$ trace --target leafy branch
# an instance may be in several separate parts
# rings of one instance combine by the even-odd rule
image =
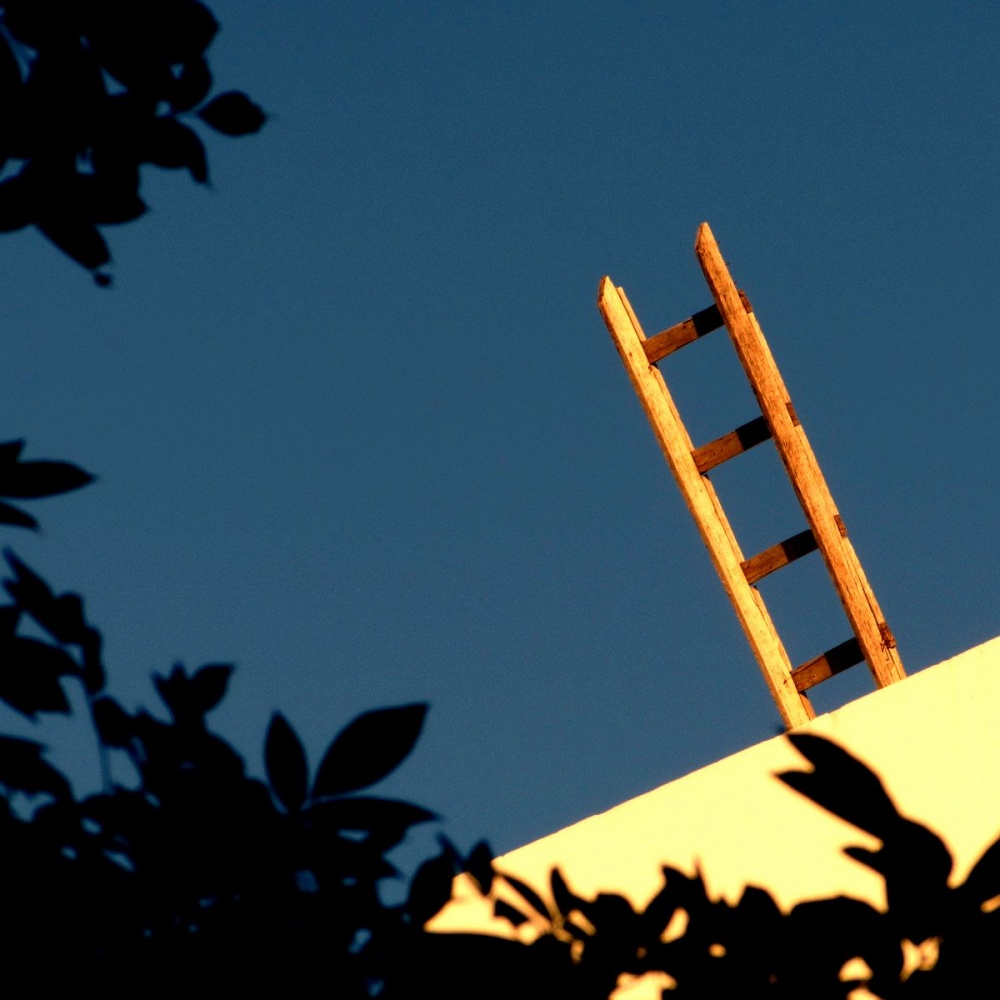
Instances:
[[[414,827],[437,819],[421,806],[368,793],[411,754],[425,722],[426,705],[412,704],[363,713],[335,735],[314,769],[291,722],[276,712],[264,741],[265,781],[247,775],[242,757],[208,726],[207,715],[223,701],[233,672],[229,665],[211,664],[189,673],[182,665],[152,679],[167,716],[128,710],[107,692],[100,632],[87,620],[80,595],[58,592],[22,560],[8,551],[7,604],[0,605],[0,701],[31,720],[72,710],[63,685],[78,683],[86,699],[104,774],[103,790],[80,798],[37,741],[0,735],[0,877],[5,887],[5,945],[26,970],[46,968],[53,984],[101,983],[109,997],[130,995],[154,967],[163,989],[201,989],[310,989],[320,976],[350,997],[466,996],[471,980],[487,998],[573,996],[581,1000],[604,1000],[626,979],[650,977],[678,1000],[724,996],[845,1000],[860,986],[883,1000],[918,1000],[971,991],[987,978],[1000,926],[1000,838],[985,851],[963,884],[950,885],[953,858],[939,835],[899,811],[876,774],[838,745],[808,733],[788,736],[810,767],[779,774],[786,786],[879,840],[877,850],[850,845],[844,852],[885,880],[887,911],[847,897],[806,901],[783,913],[766,889],[749,885],[736,903],[711,898],[701,877],[664,866],[662,887],[643,908],[614,891],[581,897],[555,868],[544,893],[497,869],[485,842],[465,856],[448,840],[416,870],[403,903],[385,904],[379,884],[400,875],[386,856]],[[20,441],[0,446],[0,496],[32,499],[77,488],[93,478],[68,462],[22,462]],[[512,936],[428,933],[424,926],[451,900],[454,878],[467,874]],[[7,523],[36,526],[19,508]],[[121,757],[132,780],[115,780]]]
[[[140,167],[147,165],[186,170],[195,182],[207,185],[209,174],[204,144],[193,126],[197,121],[228,137],[258,132],[267,117],[242,91],[227,91],[210,98],[213,80],[206,53],[219,28],[214,16],[200,0],[87,0],[1,0],[0,9],[0,233],[35,225],[56,247],[92,272],[98,285],[110,285],[110,252],[100,227],[134,221],[148,210],[140,194]]]

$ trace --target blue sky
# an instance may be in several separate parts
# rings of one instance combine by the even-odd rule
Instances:
[[[748,292],[911,673],[998,634],[997,312],[1000,19],[987,3],[402,4],[213,2],[223,29],[211,51],[219,89],[245,88],[273,117],[257,138],[209,140],[211,192],[172,172],[149,173],[145,190],[153,212],[111,234],[116,287],[104,292],[32,232],[3,237],[4,335],[0,340],[0,427],[29,441],[29,457],[72,458],[101,477],[90,489],[36,506],[46,531],[6,539],[59,588],[80,590],[105,634],[114,690],[129,704],[155,704],[148,674],[174,663],[236,662],[232,694],[215,719],[257,768],[269,713],[280,708],[300,731],[315,761],[332,734],[360,710],[421,699],[433,706],[421,744],[384,790],[439,810],[460,846],[484,836],[504,851],[773,735],[779,718],[594,306],[603,274],[624,285],[649,333],[710,304],[691,249],[698,222],[709,220],[739,284]],[[667,361],[666,374],[696,440],[705,441],[756,415],[720,333]],[[762,449],[719,471],[716,482],[748,553],[802,529],[772,456]],[[848,636],[814,556],[762,585],[793,658],[801,661]],[[869,689],[862,667],[816,692],[821,709]],[[54,752],[68,762],[87,753],[70,724],[55,727]]]

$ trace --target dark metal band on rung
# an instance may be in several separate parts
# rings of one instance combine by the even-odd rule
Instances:
[[[765,417],[761,416],[742,425],[736,429],[695,450],[692,455],[699,473],[703,474],[734,457],[747,451],[771,437],[771,432]]]
[[[654,364],[695,340],[723,326],[723,320],[716,305],[712,305],[689,318],[643,341],[643,347],[649,364]],[[744,292],[740,291],[740,297],[748,313],[753,311],[751,305]]]
[[[807,529],[741,562],[741,565],[748,583],[752,585],[778,569],[817,549],[817,543],[812,531]]]
[[[678,324],[644,341],[643,345],[648,361],[653,364],[673,353],[680,348],[721,327],[723,322],[717,306],[713,305]]]
[[[864,655],[855,636],[794,669],[791,676],[798,692],[804,693],[817,684],[863,661]]]

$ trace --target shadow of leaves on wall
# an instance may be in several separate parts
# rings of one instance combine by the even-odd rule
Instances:
[[[949,885],[953,859],[942,839],[924,825],[900,814],[877,775],[840,746],[819,736],[792,733],[787,737],[813,768],[778,775],[793,790],[881,841],[877,850],[849,846],[844,852],[884,878],[888,908],[884,913],[863,901],[842,896],[803,902],[784,914],[766,889],[748,886],[735,904],[711,898],[701,877],[664,866],[662,887],[645,908],[638,910],[623,896],[604,892],[589,900],[572,892],[558,869],[552,871],[547,899],[513,876],[493,872],[491,882],[476,876],[481,892],[494,902],[494,914],[518,928],[531,927],[533,940],[513,948],[535,953],[534,960],[505,958],[506,971],[495,994],[487,982],[486,995],[498,997],[516,985],[508,978],[516,965],[519,993],[606,998],[622,983],[647,976],[664,985],[663,997],[714,998],[724,996],[790,998],[925,998],[978,993],[990,978],[1000,923],[1000,840],[990,845],[962,884]],[[436,968],[455,968],[478,983],[463,955],[464,941],[436,946]],[[459,997],[461,979],[439,981],[432,986],[439,995]]]

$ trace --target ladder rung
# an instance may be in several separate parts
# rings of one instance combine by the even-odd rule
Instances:
[[[653,364],[661,360],[680,348],[723,326],[723,320],[716,305],[712,305],[689,318],[646,340],[643,345],[649,363]]]
[[[645,340],[642,345],[649,363],[654,364],[695,340],[723,326],[724,322],[716,304],[712,305],[664,331]],[[740,289],[738,293],[747,313],[752,312],[752,307],[745,293]]]
[[[815,550],[818,545],[811,529],[806,530],[788,538],[744,561],[741,564],[748,583],[752,585],[776,570]]]
[[[791,674],[797,690],[802,693],[821,682],[863,661],[864,656],[856,636],[846,641],[794,669]]]
[[[761,416],[695,450],[692,454],[698,471],[703,474],[734,457],[769,439],[772,434],[765,418]]]

